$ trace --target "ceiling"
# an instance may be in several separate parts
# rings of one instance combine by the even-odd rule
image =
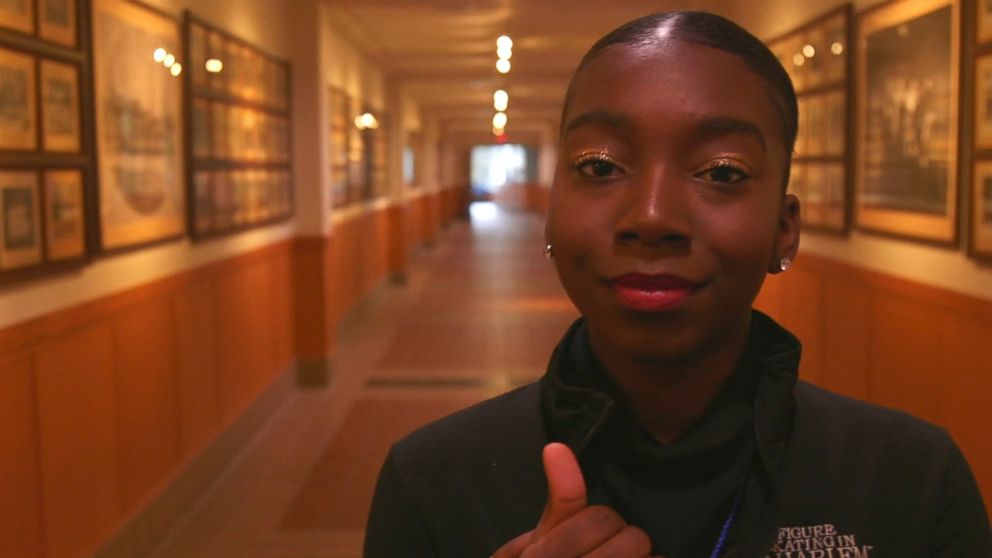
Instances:
[[[441,125],[477,126],[480,131],[488,131],[492,112],[492,92],[501,87],[510,93],[508,132],[519,118],[555,123],[570,75],[586,50],[602,35],[625,22],[645,14],[674,9],[704,10],[722,14],[764,37],[784,31],[841,3],[835,0],[797,2],[788,0],[401,0],[324,0],[333,26],[385,73],[387,80],[399,84],[402,92],[418,104],[423,114],[440,119]],[[513,39],[512,70],[505,76],[496,72],[496,38],[504,33]]]

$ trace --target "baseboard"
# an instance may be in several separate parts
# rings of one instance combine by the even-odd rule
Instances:
[[[94,554],[92,558],[133,558],[149,555],[166,537],[177,522],[194,507],[248,442],[261,430],[294,387],[297,365],[294,365],[270,385],[247,409],[244,413],[229,426],[195,457],[191,459],[155,499],[133,516]]]

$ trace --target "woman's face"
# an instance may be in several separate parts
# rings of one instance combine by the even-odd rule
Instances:
[[[768,271],[777,269],[781,257],[793,258],[799,240],[798,200],[782,193],[787,154],[781,123],[766,82],[733,53],[671,39],[660,46],[614,45],[605,49],[576,75],[564,120],[547,229],[560,279],[572,300],[587,319],[594,340],[641,362],[680,362],[747,333],[751,305]]]

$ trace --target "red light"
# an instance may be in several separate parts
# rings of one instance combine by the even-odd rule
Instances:
[[[497,143],[500,144],[505,144],[507,141],[507,135],[508,134],[504,133],[496,136]]]

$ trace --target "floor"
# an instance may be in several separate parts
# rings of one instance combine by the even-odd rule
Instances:
[[[500,210],[492,204],[474,204],[471,222],[458,222],[445,230],[438,243],[415,253],[406,285],[382,287],[349,318],[338,338],[327,388],[295,391],[211,489],[150,558],[236,557],[257,558],[338,558],[361,556],[363,530],[378,469],[392,443],[417,426],[541,376],[555,342],[577,314],[558,284],[552,265],[543,258],[542,223],[538,217]]]

